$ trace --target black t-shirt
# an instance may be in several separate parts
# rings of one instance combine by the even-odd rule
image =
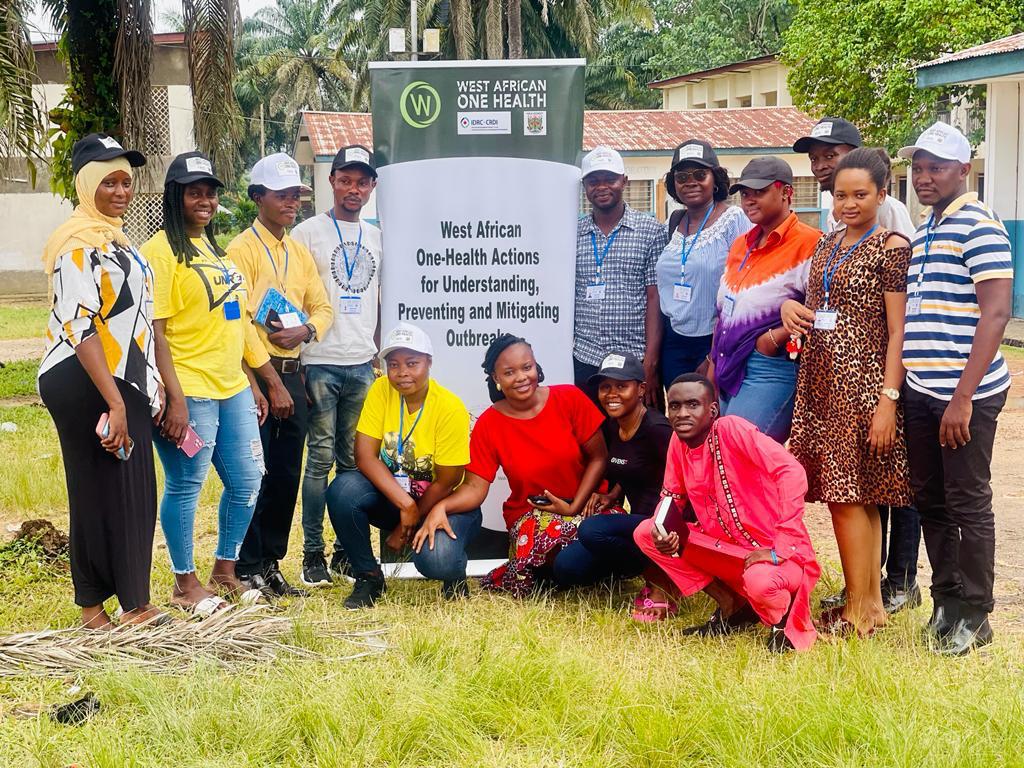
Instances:
[[[606,477],[610,487],[616,484],[620,484],[630,505],[631,513],[650,516],[658,503],[663,485],[666,457],[673,431],[666,417],[655,409],[649,407],[637,431],[628,442],[620,439],[618,423],[613,419],[607,419],[602,427],[609,451],[609,459]]]

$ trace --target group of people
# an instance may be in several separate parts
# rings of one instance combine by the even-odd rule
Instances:
[[[482,528],[481,507],[500,469],[510,483],[502,514],[509,534],[508,560],[481,579],[481,587],[522,597],[547,584],[570,587],[643,576],[632,617],[642,623],[673,617],[682,598],[704,590],[718,605],[710,620],[687,631],[709,637],[764,623],[773,650],[808,649],[819,632],[868,637],[894,612],[921,603],[916,571],[921,529],[932,566],[933,612],[923,635],[934,651],[957,656],[990,642],[994,553],[990,468],[996,422],[1010,379],[998,347],[1010,308],[1010,240],[994,213],[967,190],[971,145],[956,129],[938,122],[903,150],[918,199],[932,211],[916,228],[903,204],[888,195],[890,159],[843,119],[826,117],[794,145],[832,201],[825,233],[801,221],[792,209],[794,173],[780,157],[755,158],[732,183],[710,143],[691,138],[675,149],[665,191],[682,206],[665,225],[625,204],[626,169],[619,153],[600,146],[582,159],[582,187],[593,210],[578,221],[575,266],[574,384],[547,384],[528,340],[505,333],[490,344],[481,363],[491,404],[473,423],[460,398],[432,378],[433,345],[424,329],[403,322],[381,335],[378,300],[383,235],[360,215],[378,181],[371,151],[358,145],[339,149],[330,173],[335,205],[293,228],[304,187],[295,160],[278,153],[256,163],[248,191],[259,212],[253,224],[222,250],[210,227],[222,185],[208,159],[196,151],[175,158],[166,175],[163,230],[136,250],[121,229],[134,169],[146,160],[102,133],[83,138],[73,151],[79,207],[48,241],[44,262],[53,279],[53,304],[38,387],[61,436],[71,511],[72,576],[85,627],[170,619],[150,602],[149,583],[156,508],[153,443],[166,473],[159,513],[176,582],[171,603],[202,616],[226,607],[225,598],[269,599],[303,594],[281,572],[301,485],[304,587],[353,581],[345,608],[372,607],[387,587],[370,535],[380,528],[380,549],[406,555],[452,599],[467,595],[467,547]],[[810,599],[820,571],[804,521],[805,502],[825,501],[832,517],[846,585],[813,620]],[[196,574],[192,531],[199,494],[212,462],[223,482],[214,566],[205,585]],[[325,508],[336,536],[328,564],[323,533]],[[102,603],[116,594],[123,613],[111,618]]]

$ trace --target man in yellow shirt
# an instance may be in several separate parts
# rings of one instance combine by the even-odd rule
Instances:
[[[242,546],[235,571],[245,586],[280,596],[302,594],[283,577],[279,565],[286,553],[301,474],[302,456],[308,421],[307,403],[299,356],[301,345],[322,336],[333,322],[333,312],[310,251],[285,232],[296,221],[301,193],[310,189],[301,182],[298,164],[283,152],[258,160],[252,171],[248,195],[258,206],[258,219],[231,242],[226,252],[242,273],[249,288],[248,306],[266,355],[262,361],[249,361],[270,404],[271,416],[260,429],[267,469],[251,523]]]

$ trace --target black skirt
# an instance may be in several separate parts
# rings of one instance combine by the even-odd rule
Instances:
[[[109,407],[76,357],[69,358],[43,374],[39,380],[40,394],[55,423],[61,446],[69,500],[71,569],[76,604],[83,607],[95,606],[116,595],[122,610],[129,611],[150,603],[150,577],[156,514],[156,486],[152,440],[152,421],[148,398],[120,379],[114,378],[125,404],[129,435],[136,445],[127,462],[103,450],[95,430],[100,417]]]

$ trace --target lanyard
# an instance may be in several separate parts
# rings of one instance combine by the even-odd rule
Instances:
[[[748,246],[745,255],[738,268],[737,273],[741,273],[746,265],[750,255],[756,243],[756,238],[754,242]]]
[[[363,232],[360,223],[358,238],[354,256],[351,265],[350,265],[347,251],[345,247],[339,225],[332,209],[329,214],[334,224],[343,256],[348,281],[351,283],[354,271],[357,264],[362,240]]]
[[[842,243],[842,237],[837,238],[837,242],[830,255],[826,260],[823,273],[824,304],[824,308],[828,309],[831,285],[835,275],[841,265],[852,256],[855,251],[877,228],[877,223],[857,240],[853,246],[842,257],[836,258]]]
[[[269,248],[260,236],[253,224],[250,228],[260,242],[263,246],[275,272],[275,276],[282,288],[283,292],[287,290],[286,286],[289,262],[289,253],[286,245],[282,239],[281,243],[285,254],[284,278],[283,282],[278,272],[277,265],[271,253]]]
[[[200,238],[203,245],[210,254],[215,258],[219,265],[219,268],[228,284],[230,285],[232,281],[231,271],[225,263],[220,255],[206,239],[207,238]]]
[[[931,245],[935,235],[933,228],[935,221],[934,211],[930,217],[926,225],[926,231],[924,243],[924,252],[916,282],[915,293],[920,293],[923,281],[926,264],[929,258]]]
[[[403,436],[404,420],[405,404],[404,397],[400,397],[400,418],[399,429],[397,439],[397,455],[400,460],[404,459],[404,445],[411,437],[422,416],[425,409],[425,401],[418,412],[416,418],[408,433]]]
[[[690,243],[690,247],[686,248],[686,235],[683,235],[680,251],[681,265],[681,278],[685,273],[685,266],[711,214],[715,207],[714,201],[712,201],[693,239]],[[686,218],[687,226],[686,234],[689,232],[689,216],[687,212]]]
[[[614,242],[620,229],[616,229],[607,240],[603,250],[599,256],[596,235],[592,230],[590,234],[591,236],[593,253],[597,269],[598,280],[601,278],[603,262]]]
[[[140,268],[143,274],[144,282],[148,284],[148,280],[152,272],[152,271],[147,262],[143,260],[141,256],[133,246],[129,246],[129,250],[133,258]]]

